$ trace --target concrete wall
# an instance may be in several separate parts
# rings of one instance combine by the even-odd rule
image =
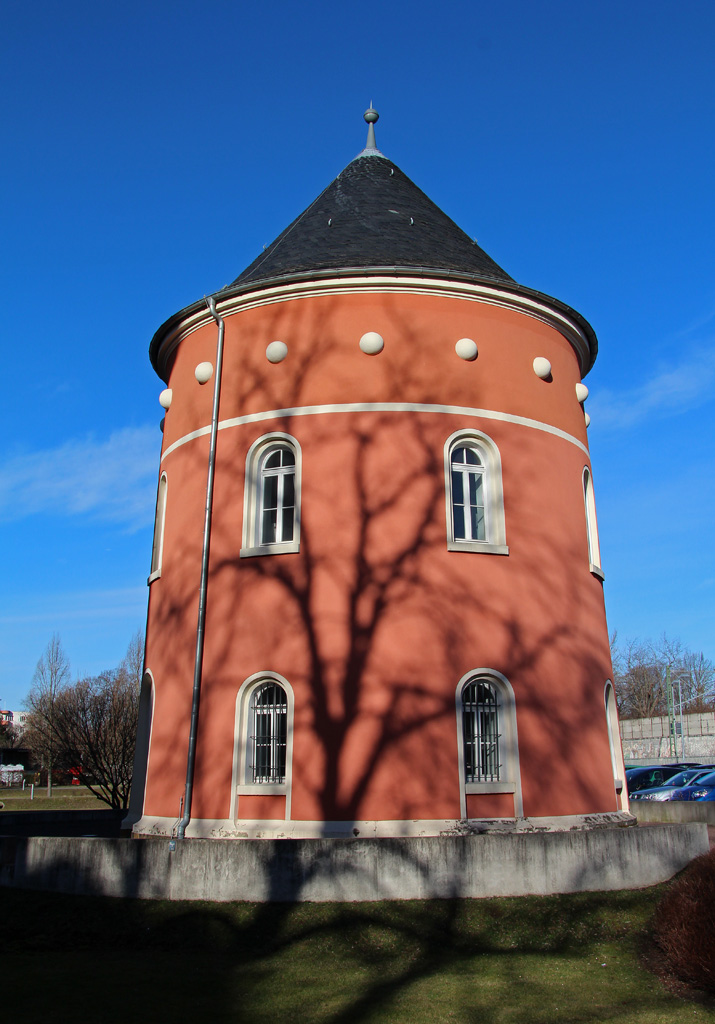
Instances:
[[[627,761],[658,761],[672,760],[669,735],[669,721],[667,716],[644,719],[621,720],[620,729],[624,756]],[[698,714],[688,714],[683,716],[684,753],[683,752],[683,739],[680,734],[680,716],[676,716],[676,729],[678,733],[675,738],[676,759],[682,760],[689,759],[715,762],[715,711]]]
[[[673,823],[702,822],[715,827],[715,802],[686,801],[633,801],[631,805],[632,813],[642,822],[662,822]]]
[[[0,884],[7,886],[80,894],[218,901],[355,901],[502,896],[630,888],[652,885],[671,877],[693,858],[708,851],[707,827],[703,824],[644,827],[631,827],[569,832],[368,840],[273,840],[230,842],[210,840],[119,840],[58,838],[0,839]]]

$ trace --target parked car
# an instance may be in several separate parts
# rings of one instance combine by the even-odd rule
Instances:
[[[677,795],[672,799],[694,801],[704,801],[715,800],[715,770],[709,773],[700,777],[692,784],[681,788],[677,790]]]
[[[694,768],[689,768],[680,772],[673,776],[662,786],[634,791],[631,796],[631,800],[644,800],[667,801],[675,799],[674,793],[682,787],[694,784],[701,777],[710,773],[715,769],[715,765],[707,765]]]
[[[663,786],[671,777],[682,771],[682,766],[672,765],[652,765],[626,770],[626,782],[629,796],[639,790]]]
[[[708,787],[706,791],[702,795],[698,796],[696,793],[694,796],[694,802],[702,802],[715,801],[715,786],[713,787]]]

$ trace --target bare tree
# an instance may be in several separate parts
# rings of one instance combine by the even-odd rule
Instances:
[[[33,677],[31,688],[25,702],[29,715],[25,732],[25,742],[37,755],[48,772],[47,793],[49,798],[52,794],[52,772],[56,762],[59,749],[55,725],[55,714],[58,696],[69,681],[70,665],[58,634],[54,634],[37,664]]]
[[[686,713],[710,710],[715,706],[715,665],[702,654],[688,651],[678,639],[672,639],[664,635],[657,642],[636,640],[620,644],[614,632],[611,639],[614,680],[620,716],[624,718],[648,718],[668,714],[668,677],[674,688],[675,700],[678,705],[682,694],[682,711]]]
[[[682,660],[679,672],[679,677],[683,690],[683,700],[689,712],[701,712],[715,709],[715,665],[701,653],[686,652]]]
[[[132,674],[122,664],[118,669],[84,679],[64,689],[57,700],[54,724],[56,737],[75,765],[81,769],[80,779],[88,789],[115,809],[127,810],[132,775],[138,716],[139,686]]]
[[[144,634],[142,630],[137,630],[130,642],[125,656],[120,665],[120,669],[126,673],[139,691],[142,680],[144,665]]]
[[[69,684],[69,664],[57,635],[53,637],[37,667],[26,703],[29,713],[23,740],[48,770],[48,794],[51,795],[51,771],[57,764],[79,768],[81,781],[96,795],[115,809],[127,809],[131,781],[144,650],[142,633],[137,632],[131,641],[124,659],[116,669]]]
[[[664,713],[665,705],[665,694],[662,675],[651,654],[649,646],[638,641],[630,641],[620,650],[618,658],[614,657],[614,681],[620,716],[626,718],[652,717]]]

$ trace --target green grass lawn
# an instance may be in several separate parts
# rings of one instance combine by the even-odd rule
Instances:
[[[78,810],[106,810],[110,806],[97,798],[85,786],[71,786],[53,787],[52,797],[48,798],[46,794],[46,787],[34,786],[34,799],[31,799],[31,793],[29,785],[24,791],[20,787],[6,788],[0,788],[0,803],[4,804],[4,811]]]
[[[633,892],[505,899],[354,904],[220,904],[71,897],[0,889],[0,917],[5,950],[2,958],[4,1019],[33,1024],[155,1022],[375,1022],[507,1024],[551,1024],[605,1021],[621,1024],[655,1024],[715,1021],[715,1004],[675,998],[641,963],[650,917],[664,887]]]

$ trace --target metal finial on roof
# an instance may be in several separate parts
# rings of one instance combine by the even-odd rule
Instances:
[[[377,150],[374,127],[374,123],[380,118],[378,112],[374,109],[371,100],[370,106],[363,116],[366,123],[368,123],[368,132],[365,150]]]

